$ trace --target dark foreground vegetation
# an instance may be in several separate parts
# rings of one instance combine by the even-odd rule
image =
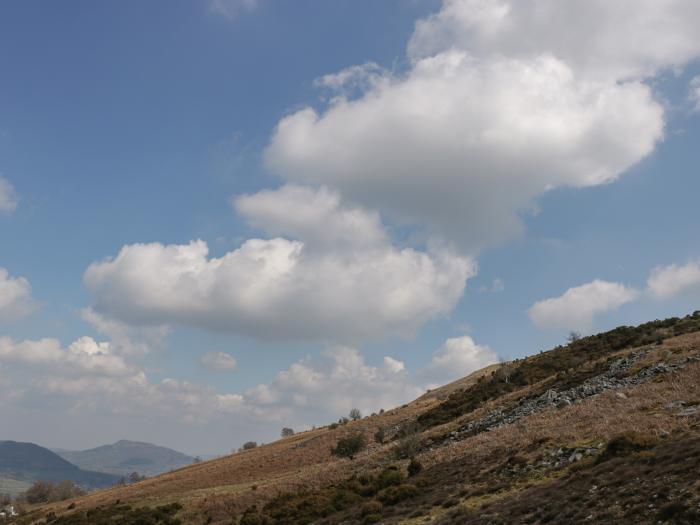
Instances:
[[[561,478],[543,485],[524,490],[516,496],[497,499],[476,509],[460,508],[449,513],[438,523],[443,524],[491,524],[495,525],[547,523],[561,525],[586,522],[635,525],[641,523],[667,523],[692,525],[700,523],[700,489],[698,485],[700,469],[700,438],[683,436],[657,443],[649,436],[622,436],[610,442],[600,459],[578,465]]]
[[[111,505],[97,507],[84,511],[78,511],[59,517],[53,512],[48,514],[40,523],[58,525],[182,525],[182,521],[174,517],[183,508],[178,504],[165,505],[154,508],[145,507],[135,508],[129,505],[120,503],[115,503]]]

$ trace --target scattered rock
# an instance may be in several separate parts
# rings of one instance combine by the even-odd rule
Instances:
[[[471,421],[457,430],[450,433],[447,437],[447,441],[458,441],[472,435],[502,427],[513,423],[525,417],[551,407],[563,408],[587,398],[604,392],[608,390],[618,390],[628,386],[642,384],[660,375],[682,369],[687,365],[677,364],[671,365],[660,362],[645,368],[630,376],[625,375],[631,370],[632,366],[647,355],[646,350],[632,353],[614,362],[607,372],[584,381],[581,385],[560,392],[553,389],[548,390],[538,397],[529,399],[521,399],[518,405],[512,408],[499,407],[481,419]],[[692,416],[700,412],[700,406],[693,406],[683,410],[677,415],[686,417]],[[666,406],[666,410],[677,410],[685,405],[685,401],[675,401]],[[627,399],[627,395],[621,391],[614,394],[620,399]]]

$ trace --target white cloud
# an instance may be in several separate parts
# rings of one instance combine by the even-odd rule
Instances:
[[[476,271],[473,261],[439,246],[432,246],[426,251],[392,246],[377,216],[357,208],[343,207],[334,193],[321,189],[316,191],[295,187],[285,187],[235,200],[235,207],[256,226],[274,234],[290,234],[300,239],[249,239],[239,248],[219,258],[208,258],[208,245],[200,240],[186,245],[138,244],[123,247],[116,258],[91,264],[85,274],[85,282],[96,298],[96,311],[129,324],[183,324],[236,332],[265,339],[319,339],[335,342],[377,337],[389,334],[411,334],[426,321],[450,312],[462,295],[466,282]]]
[[[647,289],[652,296],[658,299],[668,299],[688,291],[700,291],[700,262],[694,261],[682,266],[673,264],[665,267],[658,267],[653,269],[647,282]]]
[[[380,366],[371,366],[357,349],[343,346],[332,346],[317,359],[305,358],[278,373],[272,382],[260,384],[243,392],[219,392],[211,386],[170,378],[156,382],[150,381],[145,372],[115,356],[109,344],[82,337],[64,349],[56,339],[16,342],[3,336],[0,340],[0,365],[7,365],[10,372],[1,386],[5,403],[47,410],[61,410],[87,417],[97,414],[107,414],[111,417],[132,416],[152,418],[156,416],[164,421],[198,424],[220,422],[233,413],[236,417],[236,428],[276,428],[280,424],[302,427],[330,422],[348,414],[351,408],[358,408],[365,414],[394,407],[413,400],[428,389],[451,381],[498,360],[498,356],[487,347],[478,345],[469,337],[449,339],[434,353],[430,362],[421,370],[409,372],[402,361],[387,355]],[[31,379],[27,381],[18,371],[23,367],[32,370]]]
[[[373,62],[368,62],[361,65],[351,66],[338,72],[324,75],[315,81],[315,86],[327,88],[338,93],[351,94],[354,89],[366,89],[375,85],[387,78],[387,72],[377,64]]]
[[[287,185],[275,190],[266,190],[250,195],[246,195],[235,198],[232,203],[238,214],[247,219],[251,225],[272,236],[287,236],[303,240],[306,248],[344,250],[350,250],[380,248],[388,244],[388,236],[384,230],[378,213],[357,208],[345,207],[341,205],[339,194],[322,187],[317,190],[295,185]]]
[[[224,395],[219,398],[222,408],[241,413],[263,420],[286,421],[295,425],[331,421],[347,414],[354,406],[367,414],[383,407],[389,408],[418,396],[423,391],[411,382],[401,362],[392,358],[385,359],[383,367],[368,366],[359,350],[347,347],[334,347],[325,352],[321,361],[315,363],[307,359],[293,364],[290,368],[279,373],[274,382],[259,385],[234,398]]]
[[[0,176],[0,212],[10,213],[16,210],[19,200],[17,195],[11,183],[4,177]]]
[[[111,347],[116,353],[124,355],[135,355],[142,356],[150,352],[152,348],[161,346],[170,331],[169,327],[164,325],[158,326],[131,326],[119,321],[103,316],[91,308],[85,308],[80,312],[82,319],[91,325],[101,334],[109,338]]]
[[[663,108],[653,99],[650,89],[640,82],[606,83],[580,80],[568,65],[552,56],[540,56],[525,60],[501,59],[479,60],[461,51],[450,51],[418,61],[406,76],[378,83],[356,101],[339,97],[321,114],[308,107],[281,120],[266,152],[266,163],[285,179],[310,184],[324,184],[339,188],[343,195],[389,214],[397,221],[427,227],[428,232],[457,241],[471,252],[520,232],[520,214],[532,209],[536,197],[551,188],[565,185],[583,187],[609,182],[650,153],[663,134]]]
[[[419,375],[426,384],[426,388],[433,388],[446,384],[494,363],[500,362],[499,356],[487,346],[479,345],[469,336],[460,337],[447,339],[443,345],[434,353],[431,362]]]
[[[639,295],[638,291],[620,284],[596,279],[592,282],[568,289],[563,295],[536,302],[528,311],[531,320],[541,329],[572,330],[591,332],[595,316],[617,309],[622,305],[636,299]]]
[[[696,30],[700,22],[700,3],[684,0],[620,0],[613,2],[605,0],[581,0],[562,2],[555,0],[445,0],[442,9],[436,14],[418,22],[409,46],[409,54],[415,60],[454,48],[466,49],[477,56],[506,56],[519,58],[551,53],[587,76],[611,79],[637,78],[656,74],[660,70],[682,66],[700,55],[700,39]]]
[[[535,208],[537,196],[560,186],[586,187],[611,182],[652,152],[664,133],[664,108],[644,81],[668,68],[679,68],[700,54],[700,40],[696,28],[700,22],[700,5],[679,1],[626,1],[618,3],[599,0],[578,2],[482,0],[446,1],[438,14],[418,22],[408,50],[411,63],[407,72],[393,74],[370,64],[352,66],[336,74],[323,76],[317,83],[339,93],[323,111],[307,107],[280,120],[266,152],[266,164],[287,181],[325,185],[341,190],[342,196],[387,214],[393,219],[456,242],[470,254],[522,231],[521,216]],[[360,95],[347,97],[351,87]]]
[[[254,10],[258,6],[259,0],[210,0],[209,5],[210,12],[232,19],[236,18],[241,12]]]
[[[13,321],[21,318],[29,314],[36,308],[36,304],[31,295],[31,287],[29,281],[22,277],[11,277],[5,268],[0,267],[0,323]]]
[[[202,356],[201,363],[207,368],[212,370],[229,371],[236,369],[237,361],[233,356],[227,353],[221,352],[211,352]]]
[[[700,112],[700,75],[699,75],[692,78],[689,84],[689,99],[693,105],[693,112]]]
[[[279,373],[273,382],[256,386],[242,394],[218,396],[220,409],[266,420],[288,421],[294,424],[330,421],[347,414],[352,407],[359,408],[365,415],[383,408],[392,408],[412,400],[431,388],[450,382],[500,360],[497,354],[487,347],[478,345],[468,336],[447,340],[434,354],[426,367],[414,373],[407,371],[403,362],[392,357],[386,356],[381,367],[369,366],[362,355],[357,349],[346,347],[334,347],[325,352],[321,361],[317,362],[307,359],[295,363],[288,369]]]
[[[54,339],[29,340],[17,342],[7,337],[0,337],[0,362],[13,363],[28,366],[51,367],[51,372],[57,374],[61,371],[68,374],[97,374],[107,376],[122,376],[132,373],[131,369],[120,356],[114,355],[109,344],[105,342],[99,343],[89,337],[81,337],[70,345],[67,349],[63,349],[59,341]]]

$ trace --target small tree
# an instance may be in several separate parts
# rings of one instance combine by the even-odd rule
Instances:
[[[506,383],[509,383],[510,378],[514,371],[514,368],[510,362],[504,362],[498,370],[496,375]]]
[[[52,482],[40,481],[35,482],[25,493],[25,498],[28,503],[32,504],[41,503],[45,503],[49,501],[53,488]]]
[[[413,459],[420,450],[421,444],[418,427],[413,423],[409,423],[400,429],[398,433],[398,440],[393,448],[393,453],[396,459]]]
[[[360,432],[358,432],[339,439],[335,447],[331,449],[331,454],[341,457],[346,457],[350,459],[354,459],[354,456],[366,446],[366,440],[364,434]]]
[[[567,343],[570,344],[575,342],[581,339],[581,334],[575,331],[570,331],[567,337]]]
[[[357,420],[361,419],[362,417],[360,410],[356,408],[352,408],[349,414],[349,418],[354,421]]]
[[[146,476],[142,476],[137,472],[132,472],[128,477],[128,483],[136,483],[142,481],[146,479]]]
[[[291,428],[286,427],[281,429],[281,437],[284,438],[290,437],[294,435],[295,433],[293,429]]]
[[[255,448],[258,446],[256,442],[254,441],[250,441],[245,443],[244,443],[242,447],[242,450],[250,450]]]

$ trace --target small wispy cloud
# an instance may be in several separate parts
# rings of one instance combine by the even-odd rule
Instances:
[[[688,97],[693,105],[693,112],[700,112],[700,74],[691,79],[689,86],[689,90]]]
[[[10,182],[0,175],[0,212],[11,213],[15,211],[18,205],[19,200],[16,191]]]
[[[232,19],[236,18],[241,12],[254,10],[259,5],[259,0],[210,0],[209,7],[210,11],[216,14]]]
[[[211,370],[224,371],[230,371],[236,369],[237,361],[233,356],[227,353],[221,352],[210,352],[201,357],[201,361],[202,365]]]

